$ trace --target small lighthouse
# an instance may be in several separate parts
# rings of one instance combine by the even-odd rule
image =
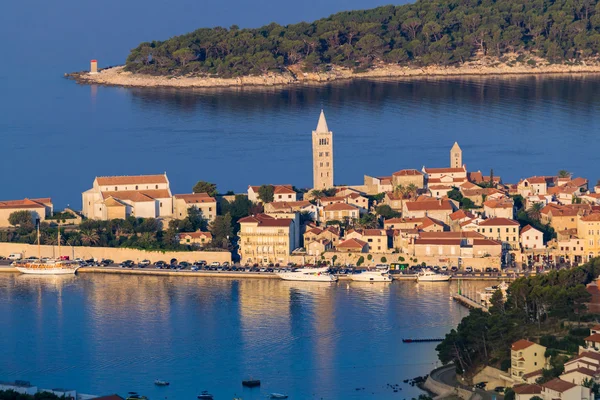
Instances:
[[[90,63],[90,74],[96,74],[98,73],[97,60],[93,59]]]

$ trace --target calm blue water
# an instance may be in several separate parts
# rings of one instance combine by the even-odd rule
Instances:
[[[276,280],[242,280],[82,274],[76,277],[42,277],[1,274],[0,279],[0,318],[2,322],[0,379],[26,379],[42,387],[67,387],[94,394],[141,392],[153,399],[192,399],[203,390],[208,390],[219,399],[230,399],[236,394],[247,400],[264,398],[270,392],[285,392],[293,399],[404,399],[419,395],[418,390],[402,383],[404,379],[426,374],[436,365],[435,344],[402,344],[402,337],[438,337],[455,327],[467,311],[450,300],[451,285],[407,282],[380,285],[351,283],[326,284],[285,282]],[[241,380],[249,377],[259,378],[264,383],[260,389],[242,390]],[[170,388],[157,388],[152,384],[155,378],[170,380]],[[386,387],[388,383],[400,383],[404,389],[396,394]]]
[[[89,188],[96,175],[156,173],[167,171],[175,192],[188,192],[198,179],[216,182],[221,190],[245,191],[248,184],[291,183],[303,188],[312,184],[310,134],[316,125],[319,109],[325,108],[330,128],[335,132],[335,175],[337,184],[360,184],[364,174],[385,175],[401,168],[448,165],[448,149],[458,139],[469,169],[489,172],[490,167],[506,181],[515,181],[523,176],[554,173],[564,168],[595,181],[600,175],[600,153],[594,145],[600,124],[600,77],[553,77],[510,79],[423,80],[412,82],[354,82],[315,88],[292,88],[261,91],[191,91],[147,90],[81,86],[61,78],[64,72],[88,68],[90,58],[99,58],[101,66],[122,63],[131,48],[144,40],[162,39],[203,26],[257,26],[276,20],[285,24],[324,16],[339,10],[371,7],[388,1],[313,0],[292,4],[275,0],[202,2],[183,0],[164,2],[145,0],[86,2],[67,0],[56,2],[33,0],[28,2],[0,1],[0,35],[5,38],[0,74],[0,199],[51,196],[57,206],[81,207],[81,192]]]

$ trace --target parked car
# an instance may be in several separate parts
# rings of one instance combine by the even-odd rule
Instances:
[[[212,268],[213,267],[219,267],[220,265],[220,263],[216,261],[214,262],[213,262],[210,264]]]
[[[127,260],[122,262],[118,265],[123,268],[131,268],[135,266],[134,262],[131,260]]]
[[[161,269],[165,267],[166,266],[166,262],[162,261],[158,261],[154,263],[154,266],[157,268]]]
[[[224,267],[229,267],[230,263],[229,262],[225,262],[221,265]]]
[[[472,273],[473,271],[472,267],[466,267],[465,270],[467,273]]]
[[[147,266],[151,265],[151,264],[150,260],[145,259],[145,260],[140,261],[138,265],[141,268],[143,268]]]
[[[11,253],[8,257],[8,259],[14,261],[22,259],[23,257],[22,253]]]
[[[451,271],[456,272],[458,271],[458,268],[456,266],[452,266],[454,267],[451,267]]]
[[[107,266],[108,266],[115,263],[114,262],[114,261],[110,259],[104,259],[99,263],[102,265],[106,267]]]

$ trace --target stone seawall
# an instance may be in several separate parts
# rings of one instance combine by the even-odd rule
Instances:
[[[72,259],[78,258],[87,259],[111,259],[118,263],[127,260],[131,260],[137,263],[142,260],[147,259],[152,262],[161,261],[169,262],[171,258],[175,258],[179,261],[186,261],[192,263],[196,261],[203,260],[208,263],[215,262],[231,262],[231,252],[213,252],[193,251],[187,252],[163,251],[147,251],[134,249],[99,247],[75,246],[61,246],[59,255],[57,246],[42,245],[40,248],[41,257],[49,257],[68,256]],[[0,256],[6,257],[12,253],[21,253],[25,257],[38,257],[38,246],[18,243],[0,243]]]
[[[474,394],[473,392],[457,387],[451,386],[441,381],[440,376],[455,368],[453,365],[441,367],[432,371],[423,385],[424,389],[436,394],[438,399],[454,396],[460,397],[461,399],[466,400],[470,399]]]

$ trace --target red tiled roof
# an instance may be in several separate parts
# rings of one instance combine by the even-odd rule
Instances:
[[[408,211],[413,211],[439,210],[449,211],[454,210],[449,200],[428,200],[426,201],[420,201],[406,202],[405,205]]]
[[[199,203],[214,203],[217,201],[212,197],[211,197],[206,193],[194,193],[192,194],[178,194],[173,196],[176,197],[174,198],[183,200],[184,202],[188,204]]]
[[[522,350],[531,346],[535,344],[535,343],[525,339],[520,339],[512,344],[511,346],[511,350],[513,351],[517,351]]]
[[[395,176],[412,176],[423,175],[423,173],[415,169],[405,169],[393,173],[392,175]]]
[[[212,234],[209,232],[195,231],[197,232],[190,232],[180,233],[179,236],[180,238],[188,236],[193,239],[205,237],[208,238],[212,238]]]
[[[591,369],[583,367],[579,367],[575,369],[564,373],[563,375],[566,374],[568,374],[573,372],[577,372],[587,376],[592,377],[596,376],[597,372]]]
[[[595,221],[600,221],[600,213],[594,213],[590,214],[581,218],[581,221],[589,222],[592,221],[597,222]]]
[[[340,248],[359,248],[361,249],[368,243],[361,240],[353,238],[351,238],[340,243],[335,247]]]
[[[531,230],[535,230],[535,231],[539,232],[538,230],[534,228],[530,225],[528,225],[522,228],[520,233],[522,234],[527,232]]]
[[[425,168],[425,173],[429,174],[434,173],[452,173],[465,172],[465,169],[461,167],[462,168]]]
[[[351,205],[344,203],[334,203],[324,207],[323,210],[327,212],[328,211],[346,211],[357,210],[357,208]]]
[[[523,374],[523,378],[525,378],[525,379],[537,376],[541,376],[543,372],[542,368],[537,370],[533,371],[529,373]],[[541,386],[540,389],[541,391]]]
[[[287,186],[275,186],[274,193],[275,194],[293,194],[297,193],[292,189],[294,188]]]
[[[165,174],[160,175],[150,175],[128,176],[114,176],[96,177],[96,180],[99,185],[106,185],[145,184],[160,184],[169,183]]]
[[[424,239],[426,238],[449,239],[474,238],[486,238],[481,233],[475,232],[455,232],[445,231],[443,232],[421,232],[420,237]]]
[[[543,384],[542,387],[545,388],[561,393],[566,391],[576,386],[578,386],[577,385],[571,382],[565,381],[559,378],[556,378],[552,380]]]
[[[172,197],[167,189],[159,189],[157,190],[145,190],[129,191],[106,191],[102,192],[103,200],[111,197],[122,200],[128,200],[134,202],[143,202],[154,201],[154,199],[164,199]]]
[[[483,203],[484,207],[495,208],[513,208],[514,205],[512,200],[506,199],[500,199],[498,200],[488,200]]]
[[[237,221],[240,223],[255,223],[261,227],[289,227],[293,221],[292,219],[283,218],[277,219],[268,215],[264,214],[256,214],[258,215],[245,217]]]
[[[29,199],[25,199],[21,200],[0,201],[0,209],[29,209],[44,208],[46,207],[44,203],[35,200]],[[45,198],[41,200],[46,200]]]
[[[487,219],[479,223],[480,226],[499,226],[514,225],[518,225],[520,224],[516,221],[511,219],[503,218],[497,217],[499,218],[493,218]]]
[[[463,242],[460,238],[456,239],[440,239],[419,238],[415,239],[415,245],[459,245]]]
[[[592,334],[584,339],[585,341],[589,341],[593,342],[598,343],[600,342],[600,334]]]
[[[386,236],[386,234],[385,230],[381,229],[364,229],[362,233],[365,236]]]
[[[456,211],[449,215],[449,218],[454,221],[465,218],[474,218],[475,216],[471,213],[467,211],[460,209]]]
[[[513,391],[517,394],[541,394],[542,390],[542,386],[535,384],[522,384],[520,385],[516,385],[513,387]]]
[[[476,246],[491,245],[495,245],[500,246],[503,244],[500,242],[495,240],[489,239],[474,239],[473,241],[473,245]]]

